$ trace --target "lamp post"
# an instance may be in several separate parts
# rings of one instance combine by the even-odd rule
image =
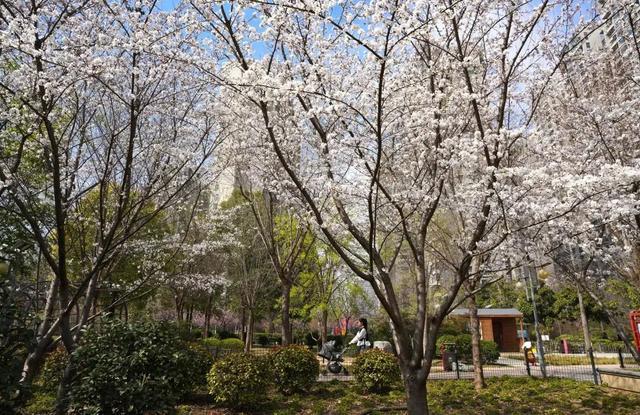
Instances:
[[[536,301],[537,283],[534,285],[532,274],[532,268],[527,266],[527,271],[526,276],[528,280],[528,285],[527,289],[530,289],[531,296],[530,296],[532,304],[534,319],[534,326],[536,334],[536,344],[538,353],[538,357],[541,371],[543,378],[547,378],[546,366],[544,358],[544,346],[542,341],[538,315],[537,305]]]

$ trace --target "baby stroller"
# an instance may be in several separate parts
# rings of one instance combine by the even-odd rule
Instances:
[[[344,361],[342,356],[349,347],[345,347],[340,353],[337,349],[335,344],[335,340],[331,340],[326,342],[322,345],[321,349],[318,355],[328,360],[327,367],[328,371],[334,374],[338,374],[342,371],[346,376],[348,373],[342,362]]]

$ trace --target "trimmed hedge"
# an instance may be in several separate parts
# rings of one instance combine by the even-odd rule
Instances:
[[[293,345],[279,348],[271,354],[270,359],[275,382],[277,387],[283,394],[288,395],[297,392],[302,392],[308,390],[311,386],[315,382],[319,372],[319,363],[314,353],[302,346]]]
[[[392,354],[379,349],[370,349],[363,352],[356,357],[353,367],[353,373],[356,382],[363,390],[371,392],[383,392],[391,388],[394,384],[400,380],[400,371],[397,358]]]
[[[207,377],[209,391],[216,403],[230,407],[253,407],[266,400],[266,393],[269,382],[269,373],[267,359],[260,357],[242,353],[235,353],[226,356],[214,363]]]
[[[226,338],[220,341],[219,349],[236,350],[243,350],[244,348],[244,344],[242,340],[235,338]]]

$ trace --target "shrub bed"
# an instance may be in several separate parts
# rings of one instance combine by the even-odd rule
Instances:
[[[370,392],[383,392],[387,390],[400,380],[400,373],[397,358],[392,354],[379,349],[371,349],[363,352],[356,357],[353,366],[353,373],[356,383],[363,389]]]
[[[194,374],[194,355],[169,327],[152,323],[129,325],[119,322],[113,322],[99,331],[91,331],[86,334],[80,347],[73,353],[71,361],[77,373],[70,386],[70,411],[86,414],[140,414],[152,411],[162,411],[173,407],[179,399],[191,391],[198,379]]]
[[[297,346],[293,345],[280,348],[273,352],[270,357],[271,369],[272,369],[276,386],[282,393],[287,394],[306,391],[315,382],[319,372],[319,363],[314,353],[302,346]]]
[[[267,359],[256,356],[242,353],[236,353],[227,356],[215,362],[207,377],[209,391],[217,404],[232,407],[253,407],[264,400],[269,382],[269,373]]]

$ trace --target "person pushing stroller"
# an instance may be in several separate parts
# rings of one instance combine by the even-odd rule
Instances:
[[[368,323],[366,318],[359,318],[356,323],[356,327],[361,328],[354,337],[348,344],[356,344],[358,353],[371,347],[371,343],[369,339],[368,330]]]

